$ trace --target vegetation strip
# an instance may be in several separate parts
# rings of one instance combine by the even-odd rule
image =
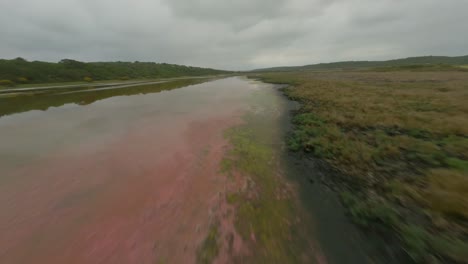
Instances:
[[[227,202],[235,207],[235,228],[252,252],[248,256],[244,256],[242,260],[245,263],[298,263],[314,257],[308,241],[309,238],[304,237],[307,233],[300,222],[301,216],[298,206],[291,193],[291,189],[281,175],[278,165],[278,155],[280,150],[276,146],[277,140],[281,140],[276,131],[272,131],[275,125],[274,105],[267,96],[259,94],[253,98],[257,107],[244,117],[244,124],[230,129],[225,134],[232,147],[222,162],[222,170],[234,180],[236,174],[241,175],[244,181],[241,189],[228,191],[226,195]]]

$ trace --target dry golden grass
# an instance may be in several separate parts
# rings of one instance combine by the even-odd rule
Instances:
[[[446,214],[452,215],[455,217],[462,217],[468,219],[468,177],[459,172],[451,170],[437,169],[439,170],[434,170],[429,173],[429,188],[425,191],[425,196],[429,206],[434,210]]]

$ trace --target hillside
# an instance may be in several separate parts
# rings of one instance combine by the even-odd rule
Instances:
[[[38,83],[61,82],[73,81],[94,80],[132,79],[147,78],[163,78],[185,76],[195,76],[219,74],[227,72],[213,69],[152,62],[92,62],[86,63],[68,59],[64,59],[57,63],[37,61],[28,61],[21,58],[10,60],[0,60],[0,80],[6,83],[10,81],[14,83]]]
[[[441,56],[434,56],[412,57],[401,59],[390,60],[384,61],[348,61],[328,63],[324,63],[301,66],[282,67],[278,67],[261,69],[253,70],[258,72],[275,71],[293,71],[316,70],[356,69],[374,68],[385,67],[392,67],[416,65],[433,64],[460,65],[468,65],[468,55],[464,56],[453,57]]]

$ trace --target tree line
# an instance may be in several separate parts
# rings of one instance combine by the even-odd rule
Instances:
[[[18,58],[10,60],[0,59],[0,86],[11,86],[16,84],[31,83],[46,83],[76,81],[113,80],[117,80],[161,78],[165,78],[185,76],[198,76],[220,74],[228,72],[219,70],[163,63],[145,62],[84,62],[68,59],[64,59],[57,63],[38,61],[28,61],[22,58]]]

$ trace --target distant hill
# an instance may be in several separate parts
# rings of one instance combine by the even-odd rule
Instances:
[[[162,63],[144,62],[92,62],[86,63],[68,59],[64,59],[57,63],[34,61],[31,62],[21,58],[10,60],[6,60],[0,59],[0,80],[6,83],[8,81],[15,83],[36,83],[59,82],[91,80],[101,80],[149,78],[163,78],[185,76],[197,76],[227,73],[226,71],[211,69]]]
[[[390,60],[384,61],[349,61],[329,63],[324,63],[309,65],[302,66],[282,67],[278,67],[261,69],[253,70],[258,72],[267,71],[294,71],[317,70],[333,70],[342,69],[346,70],[357,69],[373,68],[386,67],[392,67],[416,65],[436,64],[457,65],[468,65],[468,55],[466,56],[453,57],[441,56],[434,56],[412,57],[401,59]]]

